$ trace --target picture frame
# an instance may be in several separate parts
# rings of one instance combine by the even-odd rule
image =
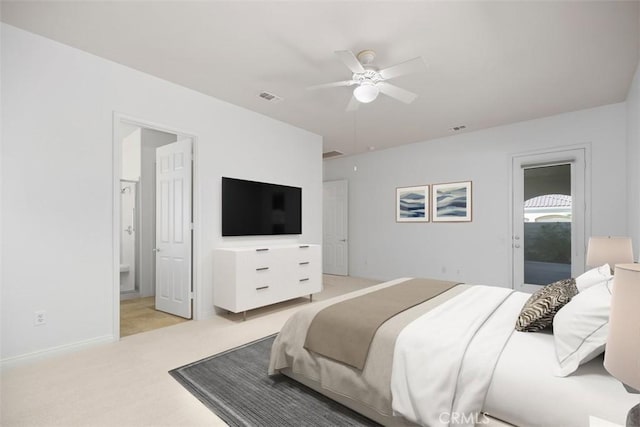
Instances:
[[[432,222],[472,222],[472,200],[472,181],[457,182],[436,184],[432,185],[431,205],[432,207]]]
[[[421,186],[403,187],[396,188],[396,222],[403,223],[429,222],[430,185],[419,185]]]

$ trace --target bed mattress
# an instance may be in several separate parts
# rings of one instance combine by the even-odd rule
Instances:
[[[579,426],[588,427],[590,415],[620,425],[625,425],[626,416],[629,409],[640,401],[640,395],[634,395],[627,392],[619,381],[607,373],[603,366],[603,357],[599,356],[582,366],[573,374],[567,377],[556,377],[553,373],[558,366],[552,332],[543,332],[529,333],[516,331],[511,337],[498,362],[489,389],[485,403],[485,411],[490,415],[518,426]]]

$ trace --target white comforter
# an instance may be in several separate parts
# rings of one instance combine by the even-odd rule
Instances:
[[[472,426],[478,422],[493,372],[500,354],[513,332],[515,323],[521,309],[528,296],[509,289],[483,286],[475,286],[413,321],[402,330],[395,344],[391,380],[392,406],[395,413],[421,425],[430,426]]]

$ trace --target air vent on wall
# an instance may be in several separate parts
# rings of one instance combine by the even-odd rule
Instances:
[[[266,91],[262,91],[258,96],[270,102],[279,102],[283,100],[284,99],[272,93]]]
[[[341,156],[345,153],[335,150],[332,151],[324,152],[322,156],[324,160],[325,159]]]

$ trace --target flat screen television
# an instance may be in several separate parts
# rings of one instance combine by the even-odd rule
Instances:
[[[288,186],[223,177],[222,182],[222,236],[244,236],[302,234],[301,207],[301,188]]]

